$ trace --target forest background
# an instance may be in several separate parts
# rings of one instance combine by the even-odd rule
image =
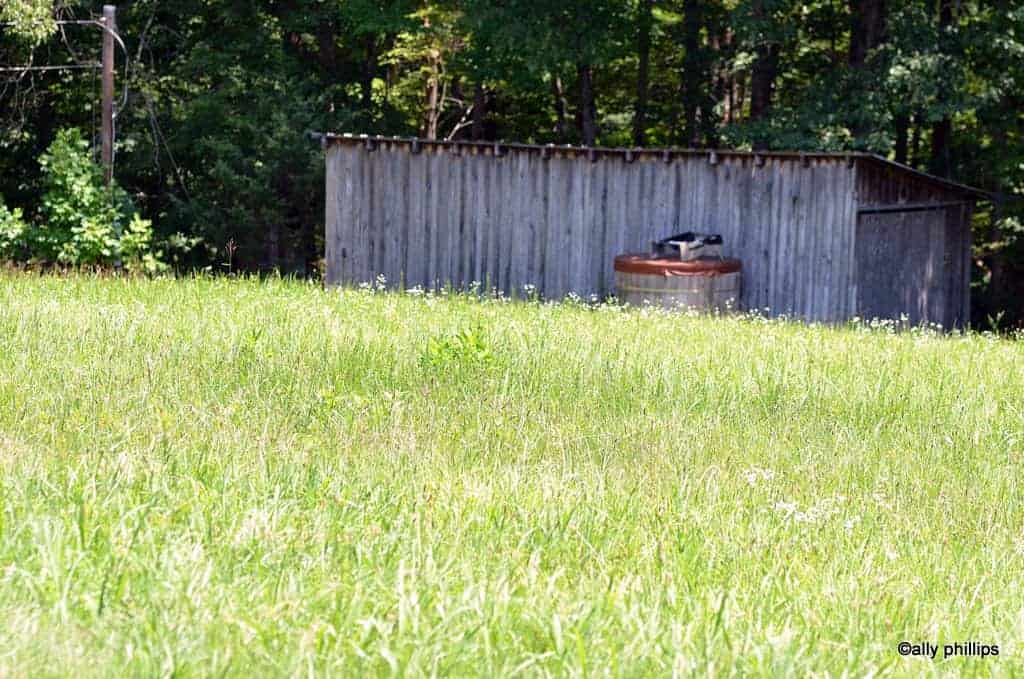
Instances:
[[[616,146],[868,151],[992,193],[975,214],[974,324],[982,327],[1024,324],[1024,3],[1006,0],[510,0],[487,2],[481,0],[130,0],[118,4],[119,53],[116,179],[143,217],[153,222],[154,240],[177,270],[262,271],[317,275],[323,244],[323,150],[308,137],[311,131],[421,136],[427,138]],[[94,25],[56,22],[100,17],[101,3],[70,0],[0,0],[0,197],[29,216],[46,213],[47,169],[39,161],[63,129],[78,128],[94,154],[99,148],[100,81],[96,69],[26,70],[19,67],[88,64],[99,60],[100,33]]]

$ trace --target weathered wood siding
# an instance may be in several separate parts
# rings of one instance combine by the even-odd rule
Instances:
[[[856,244],[857,274],[854,281],[857,313],[861,317],[896,318],[905,315],[911,324],[937,323],[946,328],[964,327],[970,320],[971,222],[974,197],[934,179],[906,172],[897,167],[863,159],[858,165],[856,185],[859,211]],[[877,213],[870,210],[886,206],[893,211]],[[897,211],[900,205],[909,206],[908,211]]]
[[[897,165],[884,163],[876,160],[864,158],[858,160],[856,191],[862,205],[963,201],[969,199],[963,192],[935,178],[918,173],[908,172]]]
[[[858,315],[867,318],[898,318],[905,315],[910,324],[937,323],[947,328],[963,325],[967,320],[964,315],[962,259],[955,255],[961,248],[959,220],[952,215],[954,208],[940,208],[934,210],[860,215],[857,233],[857,263]]]
[[[433,144],[386,140],[373,143],[331,143],[327,156],[327,275],[329,283],[360,283],[384,275],[389,282],[432,287],[450,282],[460,288],[474,281],[512,293],[531,283],[547,298],[561,298],[568,293],[604,295],[614,293],[613,258],[619,253],[648,250],[651,240],[685,229],[723,234],[726,254],[744,261],[741,307],[826,321],[842,320],[855,315],[855,165],[842,158],[819,156],[797,157],[675,152],[600,153],[579,149],[529,149]]]

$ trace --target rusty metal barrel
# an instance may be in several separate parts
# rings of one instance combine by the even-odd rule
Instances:
[[[676,258],[645,254],[627,254],[616,257],[614,264],[616,291],[619,299],[624,303],[638,306],[649,305],[672,309],[716,310],[720,311],[736,309],[740,298],[742,270],[742,263],[737,259],[714,257],[703,257],[682,261]]]

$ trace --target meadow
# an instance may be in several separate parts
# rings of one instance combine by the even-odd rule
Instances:
[[[985,334],[946,335],[857,324],[836,328],[751,317],[701,317],[578,303],[546,304],[456,295],[325,289],[311,282],[217,278],[137,280],[0,274],[0,676],[852,676],[1011,675],[1024,673],[1024,510],[1021,468],[1024,451],[1024,343]],[[942,644],[998,644],[998,657],[942,658]],[[936,659],[900,656],[901,641],[938,643]]]

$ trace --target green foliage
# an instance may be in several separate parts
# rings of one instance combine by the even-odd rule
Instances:
[[[478,323],[470,327],[464,328],[455,333],[436,336],[429,338],[421,356],[421,365],[442,372],[459,372],[469,369],[480,369],[494,365],[496,359],[488,344],[485,329]]]
[[[118,247],[122,262],[128,271],[152,275],[166,271],[168,267],[163,258],[163,252],[154,248],[152,223],[134,213],[124,230],[119,236]]]
[[[44,261],[67,265],[110,265],[120,257],[119,238],[126,225],[125,203],[128,197],[116,186],[110,189],[104,187],[102,170],[89,156],[89,144],[77,129],[59,131],[56,139],[40,159],[44,177],[39,226],[30,236],[35,257]]]
[[[577,0],[291,0],[261,4],[220,0],[141,0],[119,6],[118,22],[130,59],[127,102],[118,115],[118,180],[137,200],[141,215],[155,223],[154,242],[192,243],[189,252],[175,252],[176,266],[223,269],[229,257],[233,269],[314,273],[323,248],[323,154],[305,135],[310,130],[576,144],[593,133],[599,145],[632,145],[638,104],[641,44],[649,45],[648,85],[642,137],[648,145],[873,151],[1005,196],[1005,212],[1017,217],[1024,186],[1024,12],[1020,2],[835,0]],[[0,88],[0,193],[35,216],[48,179],[34,164],[61,127],[96,128],[97,89],[93,73],[74,71],[13,79]],[[1,31],[0,64],[67,64],[93,56],[99,35],[95,26],[68,26],[54,34],[52,17],[87,18],[99,7],[76,1],[5,0],[0,12],[18,25]],[[979,297],[1024,277],[1010,263],[1023,258],[1020,240],[978,258]],[[751,102],[755,67],[771,54],[770,106],[756,114]],[[94,259],[111,249],[101,234],[82,232],[82,250]],[[978,241],[1002,242],[1002,226],[978,224]],[[858,21],[881,7],[880,31],[868,36]],[[866,51],[853,60],[853,46],[863,43]]]
[[[0,22],[13,24],[9,27],[13,34],[32,45],[40,44],[55,33],[56,27],[54,20],[54,0],[3,0],[0,4]]]
[[[0,196],[0,259],[17,259],[24,247],[25,235],[27,227],[20,209],[16,208],[11,211]]]
[[[0,256],[62,266],[109,267],[120,263],[132,272],[155,273],[164,269],[160,252],[154,250],[152,224],[133,211],[129,196],[115,183],[109,188],[104,186],[102,169],[90,158],[88,143],[76,128],[61,131],[39,162],[43,172],[42,197],[37,221],[29,225],[23,223],[20,212],[0,211]]]
[[[418,112],[420,120],[409,120],[422,136],[434,138],[442,135],[441,122],[453,107],[455,120],[462,116],[466,101],[452,95],[453,75],[453,64],[467,44],[459,23],[461,18],[458,13],[436,6],[427,6],[409,15],[414,22],[413,27],[396,35],[393,46],[384,57],[383,64],[399,68],[403,75],[394,88],[394,100],[411,112]]]

